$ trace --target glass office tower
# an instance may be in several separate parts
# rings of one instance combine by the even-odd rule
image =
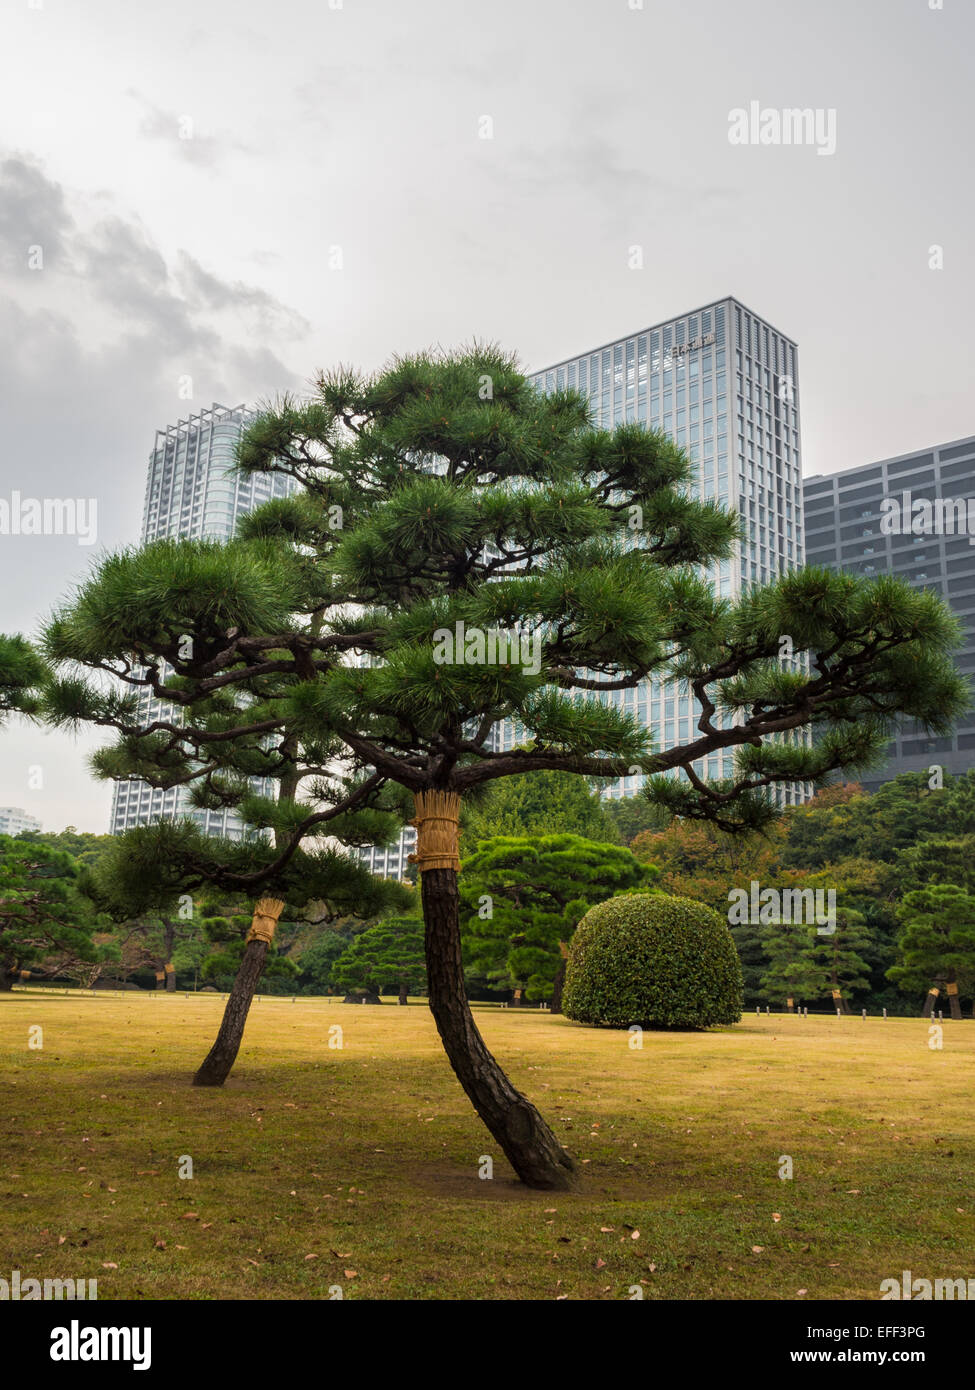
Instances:
[[[229,409],[216,403],[158,432],[150,455],[142,531],[143,543],[166,537],[229,539],[233,535],[238,517],[273,498],[288,495],[294,488],[291,480],[275,474],[242,478],[233,471],[236,446],[244,430],[256,415],[243,405]],[[238,840],[243,832],[240,821],[231,810],[199,811],[188,807],[186,788],[155,789],[140,781],[132,780],[115,784],[110,830],[115,833],[177,815],[190,815],[206,833]],[[140,691],[139,724],[173,716],[174,710],[144,692]],[[273,782],[255,782],[256,794],[274,795]]]
[[[975,672],[975,436],[833,474],[812,476],[804,481],[803,495],[808,563],[870,577],[889,572],[917,588],[931,589],[946,598],[964,626],[965,642],[955,658],[961,671],[970,678]],[[901,773],[926,771],[936,763],[952,774],[967,773],[975,755],[975,710],[971,708],[950,737],[931,738],[911,720],[901,725],[889,747],[886,767],[859,779],[870,791]]]
[[[798,366],[796,343],[730,296],[566,360],[533,374],[532,380],[544,391],[573,387],[589,396],[595,423],[608,429],[624,421],[638,421],[665,432],[687,451],[693,465],[693,493],[739,511],[744,523],[744,537],[731,558],[706,572],[717,594],[734,598],[750,585],[765,583],[803,564]],[[691,740],[700,710],[692,696],[672,681],[653,678],[626,692],[607,692],[600,698],[618,704],[656,730],[662,747]],[[695,766],[700,775],[713,778],[732,775],[733,754],[729,750]],[[606,796],[633,795],[645,779],[627,777],[608,787]],[[784,805],[803,799],[803,787],[783,787],[778,794]],[[523,732],[516,725],[503,731],[502,746],[519,741]]]

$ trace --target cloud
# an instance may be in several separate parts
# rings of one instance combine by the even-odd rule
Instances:
[[[63,188],[46,178],[38,166],[21,157],[11,156],[0,162],[0,272],[27,268],[29,247],[40,244],[49,263],[64,257],[66,239],[73,229],[73,219],[68,209]]]
[[[98,545],[112,548],[133,541],[138,533],[145,482],[145,464],[156,430],[215,402],[232,406],[300,387],[301,381],[280,355],[308,333],[307,321],[261,286],[215,275],[186,250],[167,256],[138,219],[115,207],[107,217],[101,200],[66,189],[34,162],[14,156],[0,159],[0,354],[5,366],[0,382],[0,466],[4,492],[14,488],[34,497],[97,496],[99,524]],[[0,549],[1,630],[26,629],[78,578],[80,560],[72,537],[7,537]],[[37,242],[45,247],[43,270],[28,270],[23,248]]]
[[[140,105],[145,113],[138,127],[139,133],[147,139],[163,141],[170,145],[174,154],[192,164],[212,169],[232,153],[248,153],[250,148],[236,137],[225,134],[216,135],[201,130],[199,121],[193,113],[179,113],[161,108],[133,88],[125,93]]]

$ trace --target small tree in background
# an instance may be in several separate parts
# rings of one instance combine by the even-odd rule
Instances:
[[[869,965],[866,958],[874,946],[873,933],[860,912],[841,903],[837,908],[834,932],[821,932],[816,924],[772,923],[762,929],[762,943],[768,963],[761,980],[763,996],[769,1003],[779,1005],[786,999],[811,1001],[829,997],[842,1013],[849,1013],[848,994],[869,987]]]
[[[426,970],[422,919],[418,917],[393,917],[381,921],[357,936],[333,967],[331,976],[339,986],[347,991],[374,991],[378,996],[384,984],[396,983],[400,1005],[408,1004],[408,994],[422,992],[426,990]]]
[[[833,1003],[844,1013],[849,1013],[847,994],[866,989],[869,985],[869,966],[867,958],[874,948],[874,935],[863,914],[847,904],[840,902],[837,908],[834,933],[817,933],[813,949],[814,958],[822,967],[827,978]]]
[[[92,970],[115,955],[110,946],[97,946],[93,936],[111,926],[109,920],[100,916],[91,898],[82,891],[78,865],[62,851],[7,836],[0,836],[0,990],[9,990],[25,971],[33,978],[49,978],[68,971],[86,981],[97,977]]]
[[[567,946],[578,922],[589,907],[621,892],[652,884],[656,871],[640,865],[626,847],[587,840],[575,834],[528,836],[498,836],[479,843],[476,850],[462,861],[460,883],[462,929],[466,954],[471,966],[497,985],[523,992],[528,1000],[551,1000],[552,1012],[561,1012],[561,988],[565,970],[562,946]]]
[[[656,805],[644,796],[637,794],[618,798],[607,797],[601,802],[604,813],[616,828],[620,843],[632,848],[637,837],[647,833],[661,833],[670,824],[671,818],[666,809]]]
[[[600,842],[617,843],[618,834],[607,805],[584,779],[571,773],[543,770],[503,779],[489,784],[486,795],[465,813],[462,828],[462,853],[467,856],[476,849],[480,841],[499,836],[519,836],[569,834]]]
[[[898,909],[904,928],[898,942],[898,962],[887,971],[888,978],[906,993],[925,993],[923,1016],[930,1016],[941,993],[946,993],[952,1018],[961,1019],[960,993],[970,994],[975,986],[975,897],[954,884],[936,884],[929,888],[908,892]]]
[[[731,928],[739,949],[741,939],[751,942],[756,937],[760,944],[760,963],[755,966],[758,974],[758,997],[778,1009],[789,1000],[799,1005],[819,999],[826,990],[825,972],[813,957],[816,926],[807,924],[749,924]]]

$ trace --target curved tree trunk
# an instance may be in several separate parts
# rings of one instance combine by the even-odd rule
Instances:
[[[421,891],[424,917],[429,1003],[449,1061],[472,1104],[522,1180],[532,1188],[569,1189],[577,1166],[531,1103],[515,1089],[484,1044],[471,1013],[465,993],[459,923],[459,895],[455,868],[431,868],[421,871]]]
[[[276,922],[284,906],[279,900],[261,899],[256,905],[251,931],[227,1004],[216,1041],[194,1077],[193,1084],[197,1086],[222,1086],[232,1067],[239,1051],[249,1009],[262,973]]]
[[[399,995],[398,1000],[399,1004],[404,1006],[408,1005],[408,981],[401,981],[399,985]]]
[[[164,968],[165,974],[165,987],[168,992],[175,992],[176,987],[175,968],[171,963],[167,963]]]

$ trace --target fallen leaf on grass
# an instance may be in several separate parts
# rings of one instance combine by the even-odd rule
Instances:
[[[117,1263],[113,1262],[102,1262],[102,1267],[108,1269],[116,1269],[119,1267]]]
[[[353,1279],[358,1277],[358,1273],[354,1270],[347,1269],[343,1271],[345,1278],[349,1279]]]
[[[305,1261],[313,1260],[318,1258],[318,1255],[315,1253],[311,1253],[304,1256]]]
[[[755,1245],[751,1247],[752,1253],[762,1253],[765,1247]]]
[[[154,1248],[158,1249],[165,1250],[167,1244],[165,1240],[161,1239],[154,1242]]]

